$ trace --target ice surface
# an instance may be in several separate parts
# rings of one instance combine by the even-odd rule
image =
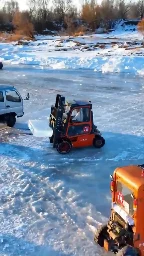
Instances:
[[[29,46],[20,46],[12,44],[0,44],[1,58],[4,62],[4,68],[0,75],[0,83],[12,84],[17,87],[24,99],[28,91],[30,95],[29,101],[24,101],[24,116],[18,119],[14,129],[9,133],[2,132],[0,136],[1,143],[0,148],[0,187],[1,191],[0,198],[0,256],[48,256],[88,256],[107,255],[103,250],[93,243],[94,232],[100,224],[106,222],[109,216],[111,201],[109,186],[109,176],[117,166],[132,164],[143,164],[144,156],[144,106],[143,102],[144,86],[144,80],[137,74],[144,75],[143,49],[129,49],[119,48],[120,44],[127,46],[128,40],[133,43],[143,39],[137,32],[125,31],[119,27],[117,31],[110,34],[86,36],[76,38],[76,42],[72,39],[56,37],[41,38],[37,41],[31,42]],[[106,140],[106,145],[101,149],[88,148],[72,150],[69,155],[59,155],[57,151],[51,147],[48,141],[48,118],[51,106],[55,101],[55,97],[58,92],[72,99],[89,99],[93,103],[94,121]],[[77,42],[86,44],[89,48],[100,43],[107,43],[106,48],[88,51],[81,46],[77,47]],[[29,135],[28,122],[33,126],[35,136]],[[60,47],[64,50],[59,51]]]
[[[29,120],[28,122],[28,126],[30,130],[35,137],[50,137],[52,135],[52,131],[49,126],[48,119],[44,120]]]
[[[72,150],[71,154],[63,156],[59,154],[49,143],[47,138],[35,137],[31,135],[22,135],[13,131],[9,134],[1,134],[0,155],[0,187],[1,191],[0,198],[0,254],[10,256],[32,256],[37,255],[43,256],[47,255],[54,256],[89,256],[98,255],[102,256],[107,255],[103,250],[93,243],[94,232],[101,223],[105,223],[109,215],[111,205],[111,201],[109,185],[109,176],[117,166],[132,164],[142,164],[144,159],[144,106],[143,102],[144,86],[144,81],[142,77],[125,74],[115,74],[99,73],[89,70],[49,70],[45,68],[22,66],[8,66],[1,72],[0,83],[9,83],[16,86],[24,98],[27,92],[31,94],[29,101],[24,101],[24,109],[25,115],[17,120],[16,126],[22,133],[28,130],[28,120],[46,120],[49,115],[51,106],[55,101],[56,94],[60,93],[72,99],[87,99],[92,100],[94,116],[94,121],[102,133],[106,141],[106,145],[101,149],[88,148]]]

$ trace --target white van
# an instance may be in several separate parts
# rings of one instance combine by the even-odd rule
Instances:
[[[7,126],[13,127],[14,126],[16,121],[16,117],[22,117],[24,114],[23,104],[23,100],[19,92],[17,91],[15,87],[7,85],[0,85],[0,122],[3,122],[7,124]],[[26,100],[30,99],[29,98],[29,94],[27,94],[27,96]]]

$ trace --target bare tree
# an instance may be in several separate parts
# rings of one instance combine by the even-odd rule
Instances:
[[[114,0],[103,0],[100,8],[100,12],[101,24],[107,29],[109,29],[111,26],[112,19],[113,21],[116,17],[117,13],[115,5]]]
[[[81,17],[88,25],[93,31],[96,27],[96,23],[97,11],[97,5],[95,1],[93,0],[90,1],[92,2],[85,2],[85,4],[83,4],[82,8]]]
[[[51,11],[49,9],[49,4],[50,0],[28,0],[27,3],[29,7],[30,13],[31,18],[33,22],[34,23],[36,28],[39,32],[44,30],[46,27],[49,20],[50,22],[51,18]]]
[[[143,46],[144,44],[144,19],[142,19],[138,24],[138,30],[143,36]]]
[[[26,12],[21,13],[21,12],[17,11],[19,12],[15,12],[15,14],[14,14],[12,22],[15,28],[15,33],[20,34],[18,35],[23,35],[27,36],[32,39],[34,38],[34,31],[33,24],[30,22],[28,13]]]
[[[65,15],[64,20],[65,23],[67,27],[67,31],[68,35],[72,35],[75,29],[75,27],[73,21],[73,17],[68,16],[70,15]]]
[[[144,0],[139,0],[138,2],[138,6],[137,6],[139,14],[139,18],[142,19],[143,19],[144,15]]]
[[[17,1],[12,0],[10,1],[6,1],[3,8],[3,11],[11,15],[11,18],[14,14],[14,13],[18,11],[19,9],[19,5]]]
[[[118,10],[118,18],[125,19],[128,17],[128,13],[130,12],[131,6],[131,1],[128,2],[130,3],[126,3],[125,0],[119,0],[117,4]]]
[[[139,12],[139,10],[138,3],[134,2],[132,2],[130,8],[128,15],[128,18],[133,19],[138,19],[140,15]]]
[[[29,8],[31,15],[36,15],[41,13],[41,16],[44,9],[44,12],[48,10],[48,8],[50,0],[27,0],[27,4]],[[41,11],[41,12],[39,11],[40,9]]]
[[[54,12],[56,16],[56,17],[59,21],[61,24],[64,20],[65,15],[69,12],[72,7],[72,0],[53,0],[54,8]]]
[[[36,11],[38,7],[38,1],[36,0],[27,0],[27,4],[29,8],[30,15],[33,16],[36,14]]]

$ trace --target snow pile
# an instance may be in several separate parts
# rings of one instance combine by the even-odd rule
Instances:
[[[42,67],[46,67],[50,69],[89,69],[100,72],[121,72],[138,74],[143,75],[144,71],[144,49],[142,46],[142,35],[139,34],[134,25],[125,25],[120,22],[117,26],[116,30],[108,34],[95,34],[83,36],[76,37],[44,36],[37,36],[37,40],[33,42],[24,43],[23,45],[19,45],[16,43],[0,43],[0,61],[3,61],[4,65],[8,64],[17,65],[23,64],[26,65],[37,65]]]

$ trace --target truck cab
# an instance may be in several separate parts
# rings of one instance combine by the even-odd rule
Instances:
[[[16,118],[21,117],[24,115],[23,104],[23,100],[20,94],[14,86],[4,85],[0,85],[0,122],[3,122],[7,124],[7,126],[13,127],[16,121]]]
[[[105,250],[110,251],[120,256],[125,255],[144,256],[144,223],[143,219],[144,209],[144,165],[138,165],[136,166],[127,166],[116,168],[114,172],[111,176],[111,182],[110,187],[112,199],[111,212],[109,220],[107,224],[102,227],[96,232],[94,241],[101,246],[105,248]],[[127,251],[131,250],[132,252],[128,254],[124,254],[124,250]]]

